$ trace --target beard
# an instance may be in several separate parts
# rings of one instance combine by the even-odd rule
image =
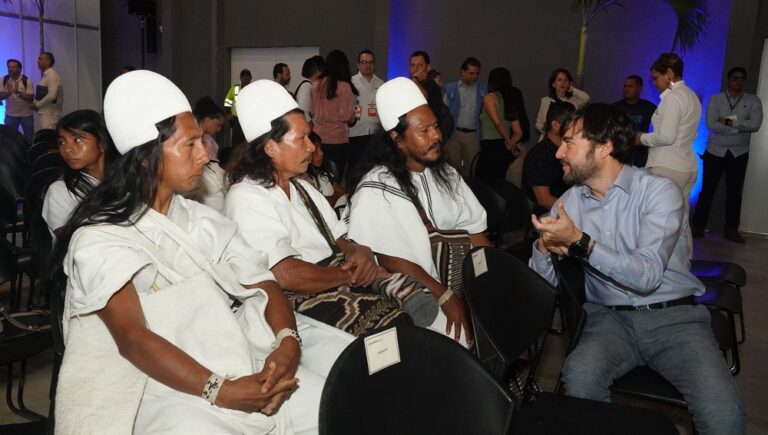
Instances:
[[[595,174],[597,170],[597,166],[594,157],[594,148],[587,155],[584,163],[578,166],[569,165],[570,169],[569,173],[564,174],[563,179],[567,184],[583,184]]]

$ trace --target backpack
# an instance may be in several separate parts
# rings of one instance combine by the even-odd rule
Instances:
[[[310,80],[306,79],[304,79],[296,88],[293,94],[292,95],[295,100],[297,100],[298,93],[300,89],[305,83],[309,83],[311,85],[312,82]]]
[[[25,88],[26,90],[27,88],[27,84],[28,80],[27,76],[22,74],[21,77],[22,83]],[[3,78],[3,87],[5,87],[10,78],[10,75],[5,75]]]

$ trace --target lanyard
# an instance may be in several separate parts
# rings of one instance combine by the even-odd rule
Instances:
[[[731,111],[733,111],[737,106],[741,100],[744,94],[743,92],[733,104],[731,104],[731,99],[726,92],[726,98],[730,107]]]

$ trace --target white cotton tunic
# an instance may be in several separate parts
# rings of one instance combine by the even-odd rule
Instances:
[[[105,307],[112,295],[130,281],[134,284],[146,314],[156,308],[144,304],[160,297],[172,286],[157,264],[157,259],[173,268],[173,272],[188,280],[200,275],[199,261],[190,256],[163,227],[166,222],[179,227],[219,278],[223,276],[228,291],[247,305],[253,300],[265,306],[268,296],[260,289],[245,289],[237,283],[256,283],[275,278],[267,269],[266,254],[250,248],[240,236],[234,223],[204,205],[174,196],[167,218],[151,209],[135,225],[140,243],[105,230],[115,226],[92,226],[79,229],[74,236],[64,263],[68,281],[64,312],[64,336],[66,347],[57,394],[57,433],[82,433],[107,431],[111,433],[289,433],[316,427],[317,401],[330,364],[351,338],[338,334],[321,338],[325,332],[312,325],[299,324],[300,333],[321,341],[331,350],[317,360],[318,370],[300,368],[297,374],[303,385],[273,417],[257,413],[248,414],[212,406],[200,398],[174,391],[145,375],[120,356],[108,330],[96,313]],[[190,325],[191,332],[182,335],[182,340],[211,360],[226,365],[219,374],[237,377],[260,371],[268,351],[263,342],[264,336],[274,337],[271,331],[257,331],[262,344],[256,345],[252,330],[245,331],[229,310],[217,311],[222,317],[205,319],[209,306],[198,307],[202,297],[225,304],[229,297],[211,280],[211,285],[203,288],[181,288],[190,299],[177,302],[178,308],[167,314],[173,318],[189,310],[199,310],[192,318],[179,318],[179,323]],[[302,366],[313,358],[303,353]],[[151,256],[144,245],[154,246]],[[155,325],[147,315],[149,329]]]
[[[382,166],[373,169],[363,177],[351,199],[348,237],[358,243],[368,246],[375,252],[408,260],[418,265],[439,282],[439,278],[432,256],[428,232],[422,221],[416,208],[400,189],[395,178]],[[418,197],[429,219],[436,228],[446,230],[464,229],[471,234],[483,232],[487,227],[486,212],[468,186],[454,168],[447,166],[452,187],[451,194],[439,186],[432,170],[428,168],[421,172],[411,172],[412,181],[418,192]]]
[[[52,235],[55,230],[64,226],[79,203],[81,199],[68,189],[63,179],[59,179],[50,185],[46,193],[44,200],[41,214],[47,225]],[[81,173],[95,188],[101,181],[85,173]]]
[[[332,251],[292,183],[290,186],[290,199],[280,187],[265,188],[246,176],[242,181],[235,184],[228,191],[225,203],[225,215],[239,225],[240,231],[249,245],[267,252],[270,269],[286,257],[292,256],[307,262],[316,263],[330,256]],[[325,197],[310,184],[303,180],[297,180],[307,192],[325,220],[335,240],[347,233],[347,224],[338,218]]]

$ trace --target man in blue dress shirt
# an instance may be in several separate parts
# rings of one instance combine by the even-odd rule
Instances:
[[[551,254],[578,257],[585,265],[586,305],[587,319],[581,339],[564,364],[563,377],[568,395],[604,401],[610,400],[609,385],[637,366],[648,365],[670,381],[684,395],[699,434],[745,434],[745,414],[738,390],[726,366],[711,330],[708,309],[694,303],[694,296],[702,294],[705,286],[689,272],[689,250],[686,236],[681,230],[684,211],[682,193],[674,182],[630,165],[635,132],[631,119],[615,108],[602,104],[594,104],[574,113],[563,121],[560,132],[563,140],[556,155],[563,165],[565,181],[575,185],[561,196],[548,217],[531,218],[540,235],[534,246],[530,266],[551,283],[556,284],[557,280],[552,264]]]

